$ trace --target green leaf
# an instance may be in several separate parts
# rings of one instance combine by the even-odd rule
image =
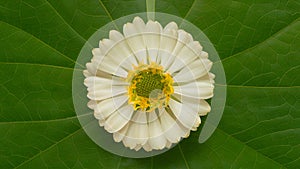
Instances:
[[[87,39],[100,27],[122,16],[146,11],[146,2],[137,0],[130,1],[122,0],[64,0],[60,1],[50,0],[0,0],[0,109],[0,168],[156,168],[176,168],[180,169],[219,168],[300,168],[300,57],[300,4],[298,0],[257,0],[253,1],[207,0],[182,1],[178,0],[156,0],[156,11],[172,14],[186,19],[204,31],[216,48],[222,60],[227,78],[227,102],[221,123],[211,138],[203,144],[198,143],[199,130],[166,153],[151,158],[139,159],[124,158],[105,151],[94,143],[85,133],[78,121],[73,107],[72,96],[72,74],[76,58]]]

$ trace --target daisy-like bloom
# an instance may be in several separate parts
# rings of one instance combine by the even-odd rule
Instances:
[[[198,41],[194,41],[192,36],[184,30],[178,29],[177,23],[171,22],[163,28],[159,22],[149,20],[146,24],[140,17],[135,17],[132,23],[125,24],[123,28],[123,34],[115,30],[111,30],[109,34],[109,39],[100,40],[99,47],[92,50],[93,56],[91,62],[86,64],[87,70],[84,71],[85,79],[84,83],[87,87],[89,100],[88,106],[93,109],[95,118],[98,119],[100,126],[104,127],[106,131],[113,134],[113,137],[116,142],[122,142],[125,146],[137,150],[144,149],[145,151],[158,150],[166,148],[170,148],[172,144],[177,143],[183,138],[189,137],[190,131],[195,131],[201,122],[200,117],[206,115],[210,110],[210,105],[204,100],[213,97],[214,80],[214,76],[210,71],[212,63],[208,58],[208,53],[202,50],[202,47]]]

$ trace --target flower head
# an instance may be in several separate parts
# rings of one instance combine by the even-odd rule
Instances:
[[[133,105],[135,110],[140,110],[148,112],[152,112],[157,108],[162,108],[168,105],[169,100],[171,95],[174,92],[173,87],[173,79],[169,73],[163,71],[163,67],[158,65],[154,61],[150,65],[144,64],[140,64],[139,66],[135,67],[133,71],[129,72],[127,80],[130,84],[128,88],[128,92],[129,98],[128,103]]]
[[[85,78],[85,84],[88,90],[88,97],[90,101],[88,105],[94,112],[95,118],[99,120],[100,126],[104,126],[105,130],[113,134],[113,137],[116,142],[122,142],[127,147],[137,150],[143,149],[147,151],[158,150],[171,147],[172,143],[177,143],[183,138],[189,137],[190,131],[195,131],[201,122],[200,116],[206,115],[210,110],[210,105],[204,100],[213,97],[214,80],[214,76],[210,71],[212,63],[208,58],[208,54],[202,50],[202,47],[198,41],[194,41],[191,35],[185,31],[178,28],[176,23],[171,22],[163,28],[158,22],[149,20],[146,24],[141,18],[135,17],[132,23],[125,24],[123,28],[123,34],[115,30],[110,31],[109,38],[101,40],[98,48],[92,49],[93,57],[90,63],[87,63],[87,70],[84,71]]]

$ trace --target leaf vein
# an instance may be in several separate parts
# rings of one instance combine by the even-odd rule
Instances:
[[[228,60],[232,58],[236,57],[244,53],[252,50],[266,43],[271,39],[277,36],[278,36],[285,31],[290,27],[296,23],[300,20],[300,17],[298,17],[298,18],[291,22],[290,24],[283,28],[278,31],[270,36],[266,39],[261,42],[260,42],[255,45],[244,50],[234,54],[228,57],[222,59],[215,62],[214,63],[227,61]]]

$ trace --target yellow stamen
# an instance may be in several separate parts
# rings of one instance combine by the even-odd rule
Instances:
[[[148,112],[150,112],[157,108],[159,108],[167,106],[171,95],[174,91],[173,86],[173,80],[170,74],[163,71],[163,67],[153,62],[149,65],[145,64],[140,64],[137,66],[133,66],[134,70],[130,71],[127,78],[127,81],[130,82],[130,86],[128,88],[128,92],[129,98],[128,103],[133,105],[135,110],[142,110]]]

